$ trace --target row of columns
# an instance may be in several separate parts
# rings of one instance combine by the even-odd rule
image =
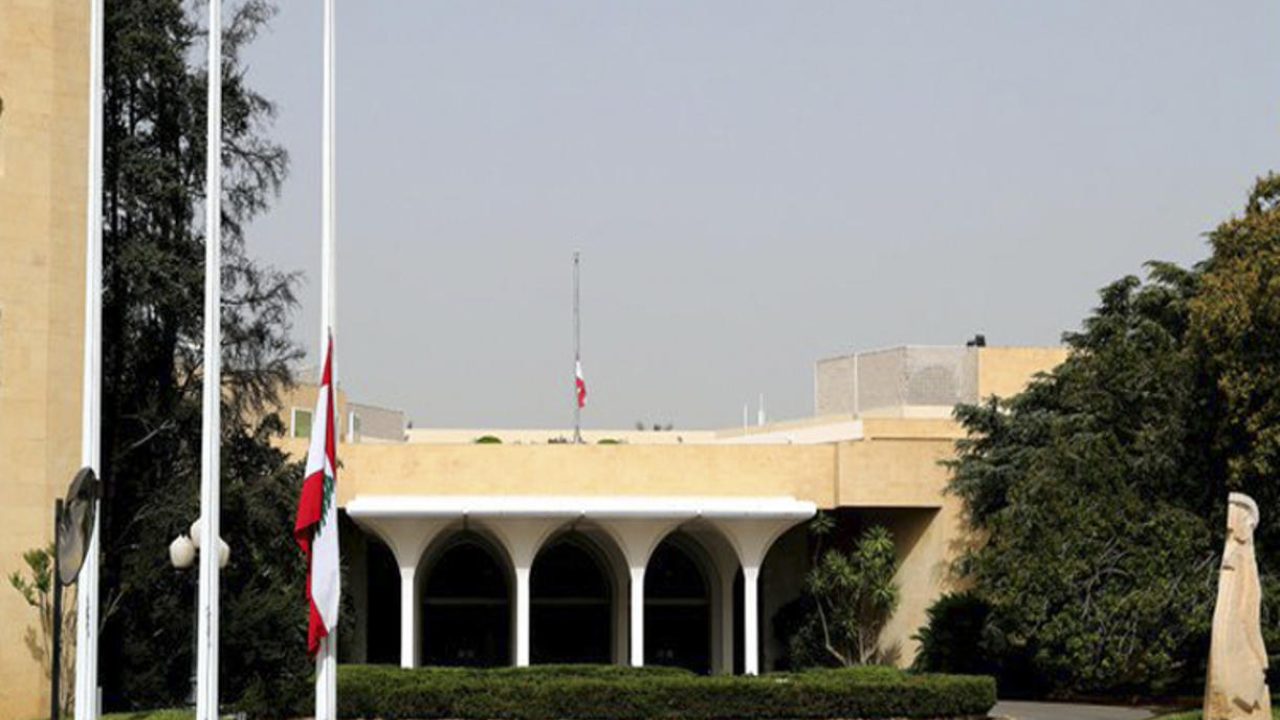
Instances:
[[[759,570],[774,539],[804,518],[792,517],[702,518],[693,523],[689,517],[669,517],[591,517],[590,524],[608,535],[625,561],[629,583],[629,665],[644,666],[645,630],[645,576],[651,555],[664,538],[681,526],[698,540],[711,557],[719,582],[719,647],[712,650],[721,672],[733,672],[733,587],[736,570],[742,569],[744,588],[744,673],[753,675],[759,673]],[[393,517],[353,514],[355,520],[387,542],[399,565],[401,590],[401,667],[415,667],[418,654],[417,572],[421,559],[432,542],[464,518],[458,517]],[[466,517],[467,521],[480,526],[500,542],[514,569],[514,658],[516,666],[530,665],[530,615],[532,564],[546,541],[575,518],[559,516],[520,517],[508,515],[497,517]]]

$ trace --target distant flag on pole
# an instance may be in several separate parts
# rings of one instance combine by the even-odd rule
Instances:
[[[580,360],[575,360],[575,383],[578,408],[585,407],[587,395],[587,390]]]
[[[319,651],[321,642],[337,625],[340,591],[338,530],[336,493],[336,466],[335,397],[332,380],[333,338],[331,332],[327,338],[325,357],[312,427],[303,485],[296,516],[294,536],[308,560],[307,596],[309,607],[308,651],[313,656]]]

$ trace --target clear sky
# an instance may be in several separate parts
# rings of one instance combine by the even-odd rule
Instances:
[[[820,2],[704,1],[591,2],[338,0],[338,348],[343,385],[361,400],[405,409],[417,426],[569,426],[572,418],[571,253],[583,252],[583,362],[591,394],[583,425],[628,428],[638,420],[696,428],[738,425],[744,402],[764,392],[771,419],[812,413],[812,365],[818,357],[895,344],[959,344],[980,331],[994,344],[1053,344],[1095,304],[1097,288],[1155,258],[1189,263],[1205,255],[1204,232],[1239,208],[1254,176],[1280,165],[1280,5],[1271,0]],[[321,1],[281,0],[281,13],[248,55],[253,83],[280,105],[275,135],[292,153],[292,174],[276,208],[249,232],[252,252],[273,264],[307,273],[295,335],[313,351],[318,331]]]

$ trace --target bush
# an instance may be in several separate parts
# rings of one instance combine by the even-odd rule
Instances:
[[[995,684],[991,678],[938,675],[915,675],[884,667],[822,670],[755,677],[725,676],[703,677],[673,668],[631,668],[608,666],[556,666],[486,670],[443,668],[402,669],[384,666],[339,666],[339,715],[344,718],[495,720],[789,720],[840,718],[924,718],[984,716],[995,703]]]
[[[992,613],[990,605],[973,592],[944,594],[927,611],[928,622],[914,637],[921,644],[913,668],[922,671],[970,674],[995,674],[998,669],[998,658],[1003,645],[1001,636],[992,621]]]

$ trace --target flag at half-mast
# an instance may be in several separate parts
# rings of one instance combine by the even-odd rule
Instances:
[[[575,360],[575,387],[578,407],[581,408],[585,407],[587,395],[587,390],[580,360]]]
[[[308,560],[307,597],[309,608],[308,650],[313,657],[318,651],[321,641],[337,625],[340,593],[338,527],[336,495],[336,472],[335,393],[332,382],[333,340],[331,331],[326,339],[326,350],[312,426],[303,484],[296,517],[294,536]]]

